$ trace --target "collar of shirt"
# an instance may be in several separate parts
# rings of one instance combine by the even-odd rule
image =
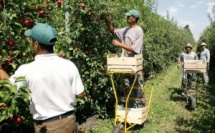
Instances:
[[[53,54],[45,54],[37,55],[35,56],[35,60],[43,59],[52,57],[56,57],[59,56],[55,53],[51,53]]]

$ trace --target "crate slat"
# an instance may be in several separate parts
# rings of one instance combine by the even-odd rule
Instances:
[[[117,65],[108,65],[108,71],[113,71],[118,72],[116,71],[130,72],[136,72],[142,70],[143,66],[142,68],[142,65],[136,66],[132,66],[126,65],[128,66],[119,65],[121,66]]]
[[[129,58],[117,58],[119,59],[113,58],[109,58],[107,61],[108,64],[111,65],[139,65],[143,64],[143,59],[133,60],[135,59]]]
[[[206,68],[206,64],[184,64],[184,68],[187,69],[194,68],[195,69],[199,69],[204,68],[202,69]]]
[[[126,120],[130,123],[139,124],[139,125],[143,124],[146,120],[146,118],[138,119],[134,119],[130,118]],[[119,120],[120,122],[124,122],[124,120],[120,119]]]
[[[205,73],[206,71],[207,65],[205,61],[201,60],[185,60],[184,63],[184,70],[185,72],[194,73]]]
[[[121,72],[135,72],[139,71],[143,69],[143,59],[142,54],[135,55],[134,57],[119,57],[115,54],[108,54],[107,57],[107,69],[108,71]]]
[[[128,111],[127,117],[127,121],[131,123],[141,124],[146,120],[146,116],[147,106],[142,108],[136,108],[138,109],[134,108],[129,108]],[[125,110],[124,108],[122,109],[118,109],[117,114],[119,116],[125,118]],[[123,121],[122,119],[121,121]]]
[[[206,69],[185,69],[183,70],[187,73],[206,73],[207,72]]]

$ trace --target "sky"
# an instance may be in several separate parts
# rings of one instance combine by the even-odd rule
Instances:
[[[208,14],[212,14],[212,7],[215,6],[215,0],[157,0],[158,2],[157,9],[157,13],[166,18],[167,14],[167,11],[169,11],[170,18],[174,17],[179,27],[183,27],[187,25],[189,25],[191,31],[195,39],[197,42],[201,34],[206,27],[210,25],[210,20],[209,22]]]

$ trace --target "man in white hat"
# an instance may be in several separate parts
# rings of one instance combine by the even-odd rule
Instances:
[[[210,52],[207,48],[207,44],[204,42],[200,45],[202,46],[202,50],[200,58],[201,60],[205,60],[207,63],[207,72],[202,74],[204,75],[203,76],[206,87],[207,86],[209,82],[208,72],[209,68],[210,56]]]

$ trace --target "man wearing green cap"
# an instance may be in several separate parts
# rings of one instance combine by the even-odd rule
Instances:
[[[51,133],[55,132],[62,133],[76,133],[77,129],[76,118],[74,114],[74,110],[76,105],[76,97],[80,98],[85,96],[84,87],[81,80],[78,69],[73,62],[64,59],[59,57],[53,51],[53,47],[57,39],[57,33],[55,29],[47,24],[37,23],[33,28],[26,31],[25,34],[26,36],[30,37],[32,46],[36,55],[34,61],[28,64],[21,65],[15,73],[15,74],[10,77],[2,70],[1,71],[2,77],[9,78],[12,84],[17,84],[18,88],[22,86],[28,87],[31,91],[32,100],[30,106],[30,110],[33,115],[33,119],[36,121],[34,125],[36,133]],[[25,82],[15,83],[16,78],[24,76],[26,80]]]
[[[114,34],[119,38],[121,42],[120,42],[117,40],[113,40],[112,43],[114,46],[121,47],[122,49],[122,56],[131,57],[132,57],[136,54],[138,54],[142,53],[143,45],[143,31],[141,27],[136,23],[138,22],[140,15],[139,17],[139,12],[136,10],[131,10],[128,12],[124,14],[127,16],[127,24],[128,22],[129,26],[119,29],[114,27],[113,26],[110,22],[110,20],[106,17],[104,17],[108,30],[113,34]]]
[[[143,46],[143,36],[144,34],[142,29],[137,23],[140,17],[140,15],[138,11],[133,9],[128,12],[124,14],[127,16],[127,22],[129,25],[129,26],[119,29],[120,28],[116,28],[111,24],[109,19],[104,15],[103,17],[106,23],[108,30],[113,34],[117,36],[120,41],[119,41],[115,39],[112,42],[113,45],[117,47],[121,47],[122,48],[122,52],[121,56],[128,57],[134,57],[134,55],[138,54],[142,54]],[[141,101],[130,100],[129,103],[129,107],[135,108],[137,107],[141,107],[143,106],[143,102]],[[137,89],[132,91],[131,97],[135,97],[142,98],[143,96],[143,91],[139,89]],[[133,82],[133,78],[129,77],[127,77],[124,79],[126,87],[127,86],[131,86],[131,85]],[[137,81],[135,84],[139,86],[142,86],[142,76],[138,76]]]

